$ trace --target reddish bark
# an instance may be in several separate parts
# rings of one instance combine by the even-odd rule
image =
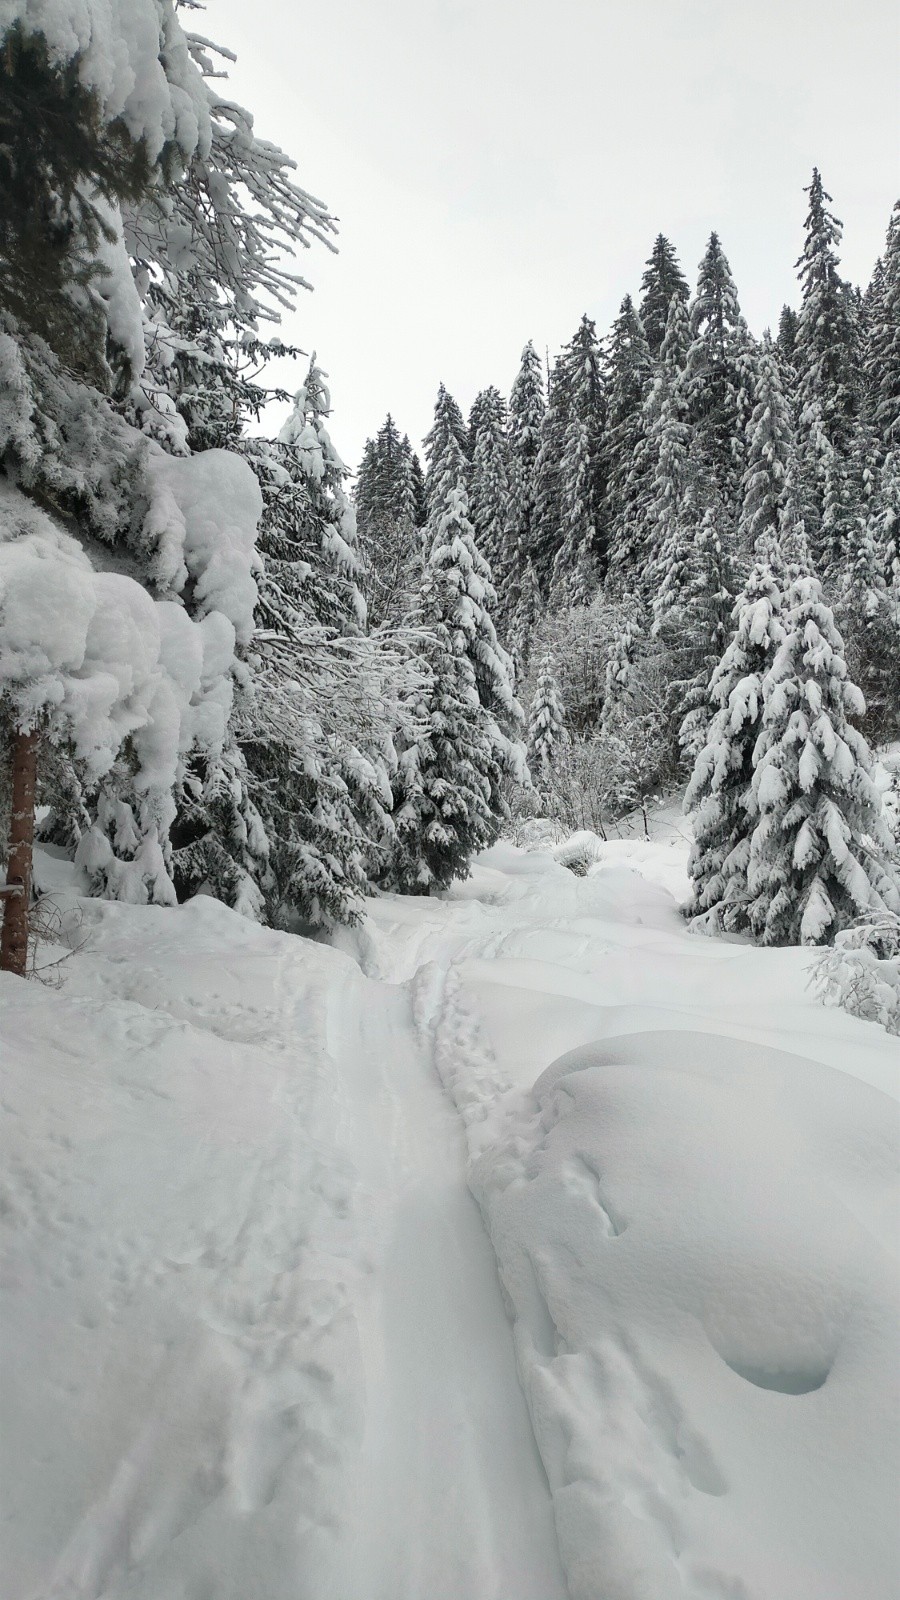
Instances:
[[[28,917],[31,885],[39,734],[36,729],[26,733],[14,732],[12,747],[12,801],[6,879],[7,886],[14,891],[3,895],[3,922],[0,937],[0,969],[24,976],[27,969],[28,937]]]

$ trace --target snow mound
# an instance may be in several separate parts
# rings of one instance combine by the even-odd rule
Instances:
[[[488,1220],[515,1323],[520,1368],[552,1489],[561,1547],[574,1600],[663,1600],[663,1596],[791,1595],[792,1600],[885,1600],[896,1591],[897,1555],[888,1460],[896,1458],[895,1376],[897,1280],[885,1259],[894,1241],[896,1118],[877,1090],[798,1056],[708,1034],[658,1031],[585,1046],[548,1068],[494,1147],[478,1156],[470,1179]]]
[[[584,876],[592,865],[601,861],[603,857],[604,844],[598,835],[590,830],[579,830],[553,847],[551,852],[555,860],[579,876]]]

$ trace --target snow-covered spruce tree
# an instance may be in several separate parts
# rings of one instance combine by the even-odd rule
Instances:
[[[707,690],[712,672],[725,647],[734,597],[734,573],[727,549],[721,503],[713,497],[705,507],[696,534],[692,555],[682,581],[681,593],[658,630],[658,636],[672,654],[671,696],[672,707],[683,711],[678,736],[684,760],[690,767],[705,740],[708,722]]]
[[[455,649],[448,627],[439,620],[440,602],[425,579],[429,630],[425,653],[430,678],[410,707],[418,734],[400,753],[396,780],[395,822],[398,847],[379,875],[384,887],[400,893],[425,894],[445,888],[456,878],[467,876],[472,856],[495,840],[500,822],[491,809],[491,795],[499,790],[502,778],[487,716],[479,701],[470,659]]]
[[[883,457],[889,450],[900,447],[900,200],[893,209],[883,258],[873,280],[865,322],[864,365],[866,409]]]
[[[739,559],[746,561],[753,557],[765,560],[780,574],[784,559],[777,548],[780,510],[783,500],[786,476],[793,436],[789,409],[783,393],[777,359],[767,330],[764,335],[757,359],[753,411],[748,428],[747,457],[743,480],[743,494],[737,540]]]
[[[530,658],[537,628],[544,606],[537,578],[531,560],[527,559],[516,574],[511,599],[511,611],[507,624],[507,642],[515,663],[518,675],[522,674]]]
[[[843,508],[843,562],[834,577],[836,615],[847,642],[847,658],[855,680],[862,689],[866,703],[865,731],[880,740],[891,740],[900,730],[900,610],[897,603],[900,594],[884,543],[882,527],[883,499],[865,461],[857,455],[847,471],[846,503]],[[860,424],[857,430],[859,453],[864,454],[867,430]]]
[[[603,439],[606,422],[606,398],[601,353],[593,320],[584,315],[576,332],[562,351],[561,358],[565,374],[564,391],[566,407],[563,450],[564,456],[569,443],[568,424],[574,413],[579,419],[585,431],[589,476],[589,507],[593,536],[593,554],[602,578],[606,565],[606,548],[603,512],[605,493]],[[560,468],[560,520],[561,526],[568,508],[567,483],[572,481]]]
[[[534,503],[527,556],[538,582],[542,597],[546,599],[549,591],[554,561],[561,542],[560,477],[568,413],[567,376],[562,358],[558,357],[550,374],[548,401],[541,425],[539,447],[534,466]]]
[[[594,559],[596,539],[592,502],[592,464],[588,426],[573,405],[566,428],[559,480],[561,541],[554,558],[550,594],[555,605],[589,605],[597,586],[598,577]]]
[[[734,578],[727,533],[728,519],[711,477],[680,454],[681,446],[676,432],[674,459],[669,463],[663,450],[659,469],[672,477],[669,502],[660,494],[660,509],[665,515],[663,544],[651,576],[657,585],[652,596],[652,636],[662,651],[666,687],[664,715],[673,749],[677,746],[690,767],[705,735],[706,691],[710,676],[725,647],[734,595]]]
[[[508,580],[515,563],[515,542],[511,523],[510,466],[505,402],[497,389],[491,386],[479,395],[480,407],[470,478],[470,514],[479,548],[490,566],[502,613],[507,611]]]
[[[855,421],[860,409],[860,356],[857,321],[850,286],[840,278],[838,252],[843,226],[828,209],[831,197],[825,192],[818,169],[814,169],[811,183],[805,192],[810,196],[804,250],[797,264],[802,291],[794,357],[797,373],[798,433],[816,509],[820,514],[824,511],[828,473],[834,474],[833,457],[840,471],[852,450]]]
[[[757,817],[753,783],[754,753],[762,725],[763,707],[762,685],[784,636],[779,589],[767,564],[755,564],[733,610],[735,632],[714,672],[707,691],[708,723],[705,742],[696,759],[684,801],[685,812],[692,814],[694,838],[688,865],[693,897],[687,914],[706,931],[744,932],[749,928],[747,876],[751,838]]]
[[[784,563],[784,571],[774,573],[778,582],[784,588],[782,580],[813,574],[813,565],[807,529],[815,520],[802,454],[798,446],[795,433],[788,450],[783,489],[778,515],[778,544]],[[770,564],[778,558],[770,544],[769,555]]]
[[[420,590],[422,574],[421,539],[419,529],[418,493],[412,450],[407,436],[401,437],[390,413],[373,441],[367,440],[354,491],[363,585],[370,625],[398,624],[409,614],[412,596]]]
[[[775,347],[777,357],[781,367],[782,375],[789,375],[791,389],[796,375],[795,366],[798,314],[790,307],[784,304],[779,317],[778,331]]]
[[[278,458],[292,479],[300,484],[307,500],[307,516],[297,556],[312,569],[310,575],[319,590],[314,607],[316,620],[340,633],[362,633],[366,624],[366,606],[359,582],[361,574],[356,515],[345,487],[348,470],[335,449],[326,423],[331,411],[331,399],[326,376],[313,357],[304,381],[294,396],[294,405],[278,436]]]
[[[436,505],[440,507],[445,503],[447,489],[457,484],[459,460],[463,463],[463,482],[468,483],[468,451],[469,436],[458,404],[443,384],[439,384],[433,424],[424,441],[426,462],[425,485],[426,508],[430,518]]]
[[[533,781],[545,798],[551,796],[560,756],[568,742],[568,736],[560,692],[552,658],[548,653],[542,658],[529,715],[527,745],[529,770]]]
[[[644,331],[630,296],[625,296],[610,333],[606,369],[606,427],[603,440],[605,494],[604,516],[606,521],[609,566],[622,568],[621,549],[624,528],[630,523],[636,502],[640,502],[645,485],[639,465],[642,461],[644,441],[644,404],[653,376],[653,364]]]
[[[639,316],[651,357],[658,357],[662,346],[673,296],[686,307],[689,297],[689,287],[679,264],[674,247],[661,232],[656,239],[641,280],[642,297],[639,309]]]
[[[462,458],[457,461],[454,484],[452,465],[448,464],[444,508],[432,507],[427,530],[430,540],[427,577],[442,608],[436,615],[448,625],[454,647],[470,659],[480,702],[496,724],[501,764],[514,773],[522,768],[521,735],[525,720],[515,695],[513,663],[499,642],[493,620],[496,598],[489,566],[480,552],[468,513],[468,502],[463,477]],[[496,802],[498,816],[504,810],[498,795]]]
[[[516,560],[520,571],[531,557],[535,511],[535,466],[541,440],[541,429],[546,407],[542,366],[533,345],[530,340],[523,349],[520,367],[510,393],[508,431],[510,470],[511,530],[517,554]]]
[[[247,766],[249,794],[260,813],[268,842],[267,870],[260,883],[269,919],[282,925],[299,916],[308,923],[342,921],[354,912],[383,853],[392,851],[393,697],[385,685],[396,664],[383,659],[379,639],[364,637],[365,605],[360,589],[354,512],[343,485],[346,473],[326,428],[331,401],[323,372],[313,362],[276,443],[253,440],[245,442],[264,492],[260,539],[265,566],[260,585],[253,693],[238,719],[239,744]]]
[[[797,578],[788,593],[784,617],[785,637],[763,684],[765,706],[752,785],[758,818],[751,840],[748,866],[749,918],[752,931],[766,944],[823,944],[863,914],[900,909],[900,891],[888,863],[890,842],[873,776],[873,761],[866,741],[850,720],[864,714],[863,696],[849,678],[842,641],[817,579]]]
[[[896,612],[900,617],[900,445],[888,451],[879,473],[872,509],[874,533],[880,566]]]
[[[464,485],[465,465],[458,439],[447,444],[441,506],[433,496],[428,527],[430,546],[423,597],[423,620],[432,638],[427,650],[433,685],[417,702],[416,717],[421,733],[401,751],[397,784],[396,823],[399,848],[384,877],[385,884],[405,892],[427,892],[465,874],[472,854],[494,840],[507,810],[502,788],[505,780],[526,781],[527,773],[521,736],[524,720],[514,692],[512,663],[498,642],[491,614],[496,599],[489,568],[477,548]]]
[[[468,460],[473,463],[479,433],[486,418],[493,412],[497,399],[503,399],[492,385],[477,393],[470,409],[466,430],[465,452]]]
[[[184,32],[169,0],[134,0],[126,28],[114,8],[88,5],[90,27],[75,33],[63,8],[21,8],[4,33],[3,69],[15,79],[9,107],[28,124],[29,151],[7,123],[6,149],[19,149],[23,165],[3,170],[15,192],[31,160],[62,207],[41,210],[30,193],[25,230],[42,231],[48,274],[26,313],[15,285],[16,216],[5,208],[2,351],[0,358],[3,471],[29,495],[65,515],[69,539],[88,547],[97,578],[131,578],[119,605],[123,618],[150,603],[141,662],[126,655],[136,638],[123,623],[117,673],[158,685],[147,701],[134,691],[142,732],[114,721],[122,732],[100,775],[76,735],[44,722],[61,743],[46,767],[54,792],[39,791],[62,835],[81,839],[80,858],[94,891],[132,898],[172,899],[169,831],[194,755],[237,769],[227,727],[236,683],[245,672],[236,654],[250,642],[255,596],[253,543],[262,500],[251,471],[232,450],[217,447],[191,455],[191,424],[173,402],[187,342],[168,328],[158,295],[174,276],[193,274],[206,285],[207,300],[248,322],[292,298],[295,282],[279,248],[331,227],[326,212],[289,181],[287,157],[255,139],[250,119],[211,87],[209,48]],[[68,547],[47,535],[74,592],[82,585]],[[12,518],[9,544],[28,548],[22,522]],[[211,311],[202,322],[205,331],[217,325]]]
[[[601,722],[601,730],[608,731],[626,716],[633,703],[638,661],[646,642],[644,619],[639,601],[633,599],[623,603],[619,609],[606,666],[605,689]]]
[[[647,387],[634,449],[623,481],[621,508],[610,529],[609,566],[606,583],[608,593],[615,598],[639,591],[650,594],[659,581],[658,559],[680,490],[681,470],[689,441],[685,401],[680,380],[691,338],[685,299],[673,294],[666,331],[656,371]]]
[[[657,641],[650,639],[647,611],[639,595],[618,603],[605,668],[605,686],[598,745],[606,807],[615,816],[645,805],[648,797],[674,776],[673,757],[666,716],[665,655]]]
[[[752,408],[752,343],[740,310],[734,279],[717,234],[713,233],[700,264],[697,290],[690,307],[691,342],[687,354],[682,383],[688,422],[692,429],[692,453],[708,473],[722,501],[725,517],[736,521],[739,509],[740,487],[745,463],[745,432]]]

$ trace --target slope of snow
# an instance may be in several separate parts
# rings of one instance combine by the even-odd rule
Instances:
[[[546,1480],[535,1448],[490,1245],[465,1180],[464,1132],[419,1043],[409,991],[372,983],[345,954],[261,928],[201,896],[177,911],[84,901],[73,936],[84,942],[59,993],[1,975],[4,1100],[2,1450],[4,1600],[41,1596],[240,1600],[341,1600],[501,1600],[566,1600]],[[66,876],[52,856],[41,861],[43,881]]]
[[[686,845],[612,841],[580,878],[543,852],[498,845],[452,893],[433,901],[383,896],[337,949],[264,930],[202,897],[177,910],[82,901],[60,992],[5,977],[0,985],[4,1072],[2,1538],[5,1600],[286,1600],[785,1600],[889,1600],[900,1578],[891,1496],[896,1479],[896,1039],[817,1003],[805,986],[809,951],[761,951],[688,933],[676,909]],[[67,908],[66,864],[44,856],[40,875]]]

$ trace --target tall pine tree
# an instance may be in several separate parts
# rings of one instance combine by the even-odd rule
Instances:
[[[808,577],[796,580],[789,591],[784,618],[785,638],[763,683],[765,707],[753,781],[758,820],[751,840],[748,869],[750,926],[764,944],[818,944],[827,942],[860,915],[900,907],[900,895],[887,862],[890,843],[873,777],[872,757],[865,739],[851,721],[864,713],[864,698],[849,677],[842,640],[817,580]]]
[[[651,356],[657,357],[661,350],[673,296],[686,305],[689,299],[689,287],[679,264],[674,246],[661,232],[656,239],[642,277],[642,297],[639,309],[640,319]]]
[[[754,754],[764,715],[762,685],[785,634],[781,622],[781,595],[769,567],[763,563],[755,565],[734,607],[734,634],[711,677],[707,695],[708,723],[705,742],[697,756],[685,796],[685,811],[692,815],[694,837],[687,868],[692,882],[691,918],[707,931],[743,932],[750,928],[747,879],[751,838],[758,815],[753,787]]]

